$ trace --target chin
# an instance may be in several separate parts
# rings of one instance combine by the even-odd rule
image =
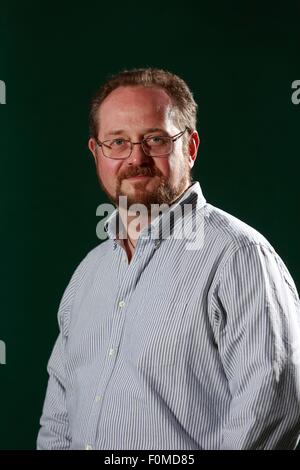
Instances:
[[[150,181],[146,183],[142,181],[133,183],[127,182],[125,182],[124,186],[122,183],[121,188],[121,193],[128,196],[147,194],[150,195],[148,194],[154,193],[157,189],[158,186],[157,181],[155,184],[151,179]]]

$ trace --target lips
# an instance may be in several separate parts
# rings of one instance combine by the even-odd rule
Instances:
[[[142,179],[149,178],[152,176],[144,175],[135,175],[137,176],[133,176],[126,178],[129,179]]]
[[[134,180],[138,181],[142,181],[147,179],[152,178],[157,175],[154,174],[144,173],[138,173],[136,174],[128,175],[123,178],[123,179],[132,181]]]

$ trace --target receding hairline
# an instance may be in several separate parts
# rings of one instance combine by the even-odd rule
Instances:
[[[168,115],[175,123],[174,118],[179,117],[180,111],[177,104],[174,101],[172,97],[167,91],[164,87],[158,84],[123,84],[115,88],[104,98],[102,102],[98,104],[97,110],[95,114],[95,118],[99,129],[100,127],[100,110],[103,105],[111,96],[116,92],[121,89],[129,89],[127,88],[136,89],[156,89],[163,92],[169,99],[168,110]],[[160,105],[158,102],[157,109],[160,109],[165,103]]]
[[[166,70],[149,67],[147,68],[136,68],[129,70],[124,70],[110,77],[96,92],[92,98],[89,113],[89,124],[90,136],[96,136],[99,131],[98,112],[101,105],[112,92],[122,87],[128,87],[133,88],[137,87],[146,88],[156,88],[164,91],[166,95],[170,98],[170,109],[173,115],[172,118],[176,127],[182,126],[188,129],[189,133],[196,129],[197,115],[197,104],[194,99],[193,94],[185,80],[177,75]]]

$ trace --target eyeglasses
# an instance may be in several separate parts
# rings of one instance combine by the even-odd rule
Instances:
[[[96,142],[101,148],[104,156],[111,159],[125,159],[129,158],[133,150],[133,145],[141,145],[145,154],[152,157],[166,157],[173,152],[174,142],[181,138],[188,128],[187,126],[183,131],[173,136],[169,136],[155,135],[144,138],[141,142],[135,142],[119,137],[112,140],[106,140],[102,142],[95,138]]]

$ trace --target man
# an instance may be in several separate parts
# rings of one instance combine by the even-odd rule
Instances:
[[[297,445],[300,429],[300,304],[295,285],[282,260],[263,236],[243,222],[206,202],[198,181],[191,181],[191,170],[195,162],[199,143],[196,127],[196,104],[185,82],[171,73],[155,69],[139,69],[121,73],[109,80],[96,94],[91,107],[91,136],[89,142],[102,188],[117,207],[105,223],[109,238],[90,252],[77,268],[63,296],[58,313],[60,332],[48,364],[49,380],[37,444],[38,449],[293,449]],[[158,204],[165,208],[159,214],[151,211]],[[136,204],[141,209],[138,218]],[[121,204],[125,197],[127,205]]]

